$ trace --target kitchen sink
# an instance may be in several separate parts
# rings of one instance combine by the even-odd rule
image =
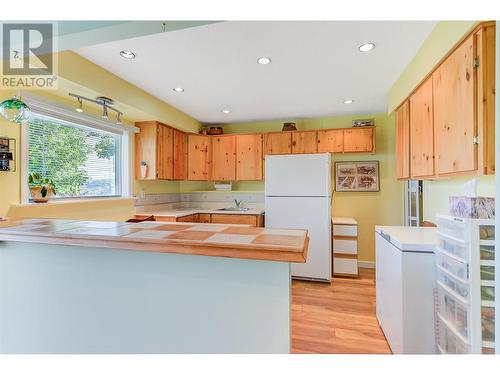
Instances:
[[[236,211],[241,212],[250,210],[248,209],[250,208],[242,207],[230,207],[226,208],[222,208],[217,210],[218,211]]]

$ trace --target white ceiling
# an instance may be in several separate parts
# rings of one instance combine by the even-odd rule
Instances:
[[[231,21],[123,40],[77,49],[77,53],[151,94],[167,102],[202,122],[209,123],[221,123],[276,119],[288,119],[385,111],[387,107],[387,94],[391,86],[415,54],[436,23],[423,21]],[[366,42],[374,42],[377,48],[367,53],[359,53],[358,46]],[[138,56],[133,60],[127,60],[119,56],[120,50],[131,50]],[[273,60],[270,65],[258,65],[256,59],[266,55]],[[172,89],[179,86],[186,90],[182,93],[176,93]],[[352,105],[343,104],[343,99],[355,99]],[[230,114],[221,113],[226,108],[231,110]]]

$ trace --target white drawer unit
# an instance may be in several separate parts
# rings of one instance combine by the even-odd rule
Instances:
[[[436,249],[437,298],[438,302],[436,315],[437,335],[437,346],[441,354],[464,354],[468,353],[477,354],[491,354],[495,352],[495,293],[494,289],[495,271],[494,220],[488,219],[472,219],[460,218],[442,215],[437,215],[438,228],[436,233],[438,237],[438,245]]]
[[[339,257],[335,258],[333,263],[335,272],[341,275],[357,275],[358,273],[358,268],[357,259],[354,259],[338,258]]]
[[[357,239],[338,239],[334,237],[333,244],[334,254],[350,254],[357,255]]]
[[[334,224],[333,227],[333,235],[336,236],[340,236],[357,237],[357,225],[348,225]]]
[[[332,242],[333,256],[333,268],[332,272],[334,276],[343,276],[358,277],[358,225],[356,220],[351,217],[332,217],[332,230],[333,238]]]

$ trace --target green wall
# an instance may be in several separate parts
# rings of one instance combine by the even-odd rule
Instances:
[[[441,59],[445,56],[450,49],[477,24],[477,21],[439,21],[422,45],[415,56],[403,71],[391,88],[388,94],[388,112],[390,113],[396,109],[408,96]]]

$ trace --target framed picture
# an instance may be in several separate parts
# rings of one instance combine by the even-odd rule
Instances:
[[[340,162],[335,162],[335,191],[340,192],[376,192],[380,191],[379,176],[379,161],[344,161]]]

